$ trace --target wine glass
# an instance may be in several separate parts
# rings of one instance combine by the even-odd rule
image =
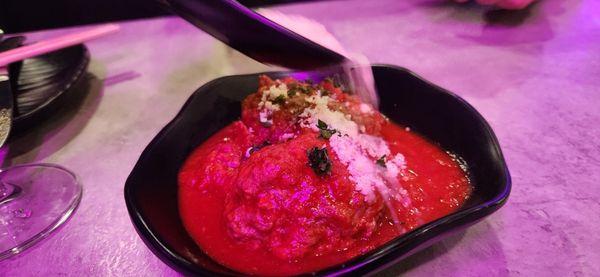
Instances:
[[[82,194],[82,187],[77,178],[72,172],[58,165],[43,163],[31,164],[17,165],[0,170],[0,261],[19,253],[33,245],[49,235],[69,219],[80,202]],[[0,146],[4,145],[10,131],[12,124],[13,101],[10,86],[8,71],[6,66],[0,66]],[[0,29],[0,39],[3,34]]]
[[[77,178],[73,173],[61,166],[52,164],[39,163],[19,165],[0,170],[0,261],[19,253],[46,237],[68,220],[75,210],[80,202],[82,194],[82,187]]]

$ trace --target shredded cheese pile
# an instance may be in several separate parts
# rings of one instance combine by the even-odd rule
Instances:
[[[356,190],[363,194],[368,202],[375,201],[377,193],[385,199],[392,197],[401,202],[405,207],[411,203],[407,193],[398,183],[397,177],[406,167],[404,156],[399,153],[392,156],[388,144],[382,138],[366,134],[364,126],[360,126],[352,119],[351,115],[330,109],[328,105],[332,99],[328,96],[323,96],[319,90],[315,95],[307,97],[306,101],[313,104],[299,115],[299,122],[301,127],[308,128],[318,132],[318,121],[325,122],[330,129],[335,129],[335,134],[328,139],[331,148],[338,158],[347,168],[350,174],[349,179],[355,184]],[[287,87],[283,84],[277,84],[264,91],[258,108],[267,113],[279,110],[279,106],[270,102],[281,95],[287,98]],[[362,104],[359,106],[361,113],[370,114],[374,112],[368,104]],[[380,159],[384,159],[382,164],[376,163]]]
[[[271,86],[268,90],[264,91],[262,95],[261,100],[258,105],[259,111],[259,122],[268,125],[272,125],[272,115],[274,111],[278,111],[280,108],[280,106],[272,102],[279,97],[287,98],[288,94],[287,95],[288,89],[285,83],[278,83],[278,84]]]

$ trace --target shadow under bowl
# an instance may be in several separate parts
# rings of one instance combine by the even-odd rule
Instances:
[[[472,225],[500,208],[507,201],[511,186],[510,176],[496,138],[489,125],[475,109],[459,97],[424,80],[408,70],[394,66],[374,65],[373,70],[380,101],[380,111],[395,122],[407,126],[462,158],[468,166],[470,179],[474,188],[472,196],[468,202],[456,212],[422,226],[370,252],[343,263],[314,273],[315,275],[364,274],[376,272],[385,268],[453,233]],[[145,243],[158,257],[174,269],[187,275],[243,275],[219,264],[206,255],[195,243],[185,230],[179,215],[177,199],[177,174],[184,161],[193,150],[212,135],[241,116],[241,100],[258,89],[258,74],[221,77],[202,86],[191,96],[178,114],[152,141],[143,152],[125,184],[125,201],[134,226]],[[293,74],[292,72],[272,72],[264,74],[274,78],[279,78]]]

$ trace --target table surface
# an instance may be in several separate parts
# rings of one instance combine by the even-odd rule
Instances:
[[[496,213],[469,229],[411,257],[380,275],[439,276],[525,275],[585,276],[600,275],[600,126],[600,0],[544,0],[525,11],[509,13],[493,11],[473,5],[462,6],[434,0],[373,0],[314,2],[276,7],[285,12],[305,15],[321,22],[349,48],[365,54],[373,62],[399,65],[409,68],[427,79],[460,95],[480,111],[496,132],[512,175],[513,189],[508,203]],[[11,143],[2,153],[5,165],[39,161],[59,163],[75,171],[84,185],[84,195],[77,213],[63,228],[33,248],[0,264],[0,276],[61,275],[86,276],[168,276],[177,274],[153,255],[137,235],[130,221],[123,198],[123,184],[143,149],[164,125],[173,118],[187,98],[197,87],[219,76],[268,70],[266,66],[250,60],[178,18],[171,17],[122,23],[121,33],[88,43],[92,57],[86,89],[90,91],[77,110],[48,120],[48,124]],[[29,34],[32,39],[53,36],[67,29]]]

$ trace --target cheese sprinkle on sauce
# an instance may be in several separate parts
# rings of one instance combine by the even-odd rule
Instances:
[[[317,90],[315,95],[305,97],[305,101],[311,104],[298,115],[298,122],[301,127],[310,129],[319,133],[318,121],[325,122],[331,130],[336,132],[329,139],[329,145],[338,158],[347,168],[350,174],[349,179],[354,183],[356,190],[365,196],[366,201],[371,202],[375,201],[378,193],[385,199],[394,198],[407,206],[411,203],[407,193],[398,183],[397,177],[406,167],[404,156],[399,153],[392,156],[386,141],[379,137],[366,134],[364,126],[360,126],[352,119],[352,115],[330,109],[330,102],[337,101]],[[260,121],[269,123],[273,112],[279,110],[279,105],[270,102],[278,97],[288,97],[287,88],[284,83],[273,85],[263,92],[262,98],[258,106],[261,110]],[[359,107],[361,113],[373,113],[372,107],[362,103]],[[378,165],[377,160],[387,156],[384,162],[384,166]],[[291,135],[280,138],[282,140],[290,139]],[[349,103],[345,102],[344,106],[348,107]]]

